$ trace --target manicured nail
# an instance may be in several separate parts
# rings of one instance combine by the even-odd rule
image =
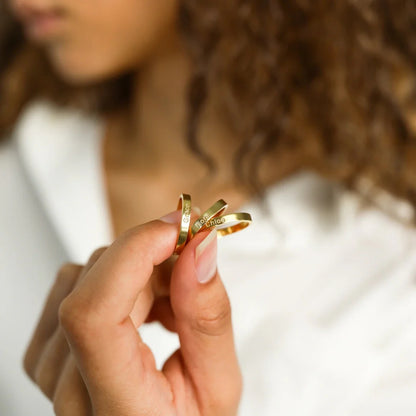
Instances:
[[[180,210],[174,211],[158,219],[161,221],[172,224],[179,224],[181,221],[181,211]]]
[[[200,283],[206,283],[212,279],[215,276],[217,267],[217,232],[214,228],[207,236],[195,249],[195,254],[196,272],[197,278]]]
[[[196,206],[195,206],[193,207],[192,208],[192,209],[195,213],[196,215],[200,216],[202,212],[200,208]]]

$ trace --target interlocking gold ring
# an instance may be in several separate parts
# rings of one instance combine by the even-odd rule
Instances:
[[[192,226],[191,231],[191,238],[197,233],[205,229],[208,222],[214,218],[220,215],[227,209],[228,205],[223,199],[218,201],[207,210],[196,220]]]
[[[191,203],[191,196],[187,194],[181,194],[177,209],[182,210],[182,214],[180,230],[179,234],[178,239],[174,253],[176,254],[180,254],[188,241],[190,232],[189,229],[190,229],[191,213],[192,208]]]
[[[242,230],[249,226],[252,222],[252,218],[250,214],[246,213],[235,213],[226,215],[222,215],[229,205],[222,199],[218,201],[207,210],[193,223],[192,227],[190,227],[192,206],[191,203],[191,196],[187,194],[181,194],[177,209],[182,211],[181,224],[176,247],[174,253],[179,255],[183,250],[186,245],[197,233],[206,229],[215,228],[217,232],[217,237],[222,237]]]
[[[235,213],[227,215],[219,216],[212,219],[206,223],[206,228],[216,228],[218,237],[222,237],[239,231],[249,226],[252,222],[252,218],[250,214],[246,213]]]

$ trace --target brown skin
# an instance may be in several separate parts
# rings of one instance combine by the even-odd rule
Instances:
[[[138,416],[143,415],[236,416],[242,389],[242,381],[234,345],[230,304],[225,289],[217,272],[208,283],[201,285],[195,275],[195,250],[208,233],[199,234],[186,246],[173,267],[170,285],[170,303],[160,298],[153,304],[152,313],[165,327],[178,333],[181,345],[165,363],[161,371],[156,368],[152,351],[142,341],[136,328],[142,325],[149,311],[148,303],[142,299],[156,270],[171,256],[176,243],[178,223],[154,221],[135,228],[124,234],[109,247],[94,252],[86,266],[66,265],[61,270],[47,300],[42,316],[33,336],[25,357],[25,370],[53,402],[57,416]],[[180,212],[174,212],[175,222],[180,220]],[[216,250],[216,240],[208,249]]]
[[[64,0],[50,2],[46,0],[9,0],[16,14],[24,23],[27,30],[37,22],[32,16],[35,11],[60,12],[62,20],[59,30],[49,37],[34,40],[47,51],[47,55],[55,69],[62,78],[75,85],[81,85],[107,78],[124,71],[137,71],[132,107],[107,117],[107,128],[104,152],[104,163],[107,185],[107,194],[112,216],[114,236],[139,223],[146,222],[171,210],[181,192],[191,193],[195,205],[206,208],[221,197],[228,202],[231,210],[235,210],[251,197],[246,188],[236,187],[233,167],[230,160],[242,140],[229,125],[229,120],[224,117],[218,103],[218,92],[213,89],[200,123],[199,134],[201,147],[218,162],[216,175],[207,180],[207,168],[191,151],[184,141],[187,109],[186,90],[192,71],[191,61],[176,30],[176,14],[178,5],[175,0],[164,0],[157,3],[129,0],[106,2],[105,7],[98,1],[89,2]],[[299,167],[299,156],[279,153],[263,165],[263,181],[267,184],[273,183]]]
[[[60,271],[25,357],[26,371],[53,403],[56,415],[178,415],[231,416],[237,414],[242,382],[234,346],[229,300],[218,274],[204,286],[195,278],[195,249],[207,234],[195,237],[172,267],[171,257],[177,237],[178,222],[171,224],[152,222],[121,233],[135,224],[146,222],[171,210],[181,192],[191,193],[197,204],[205,208],[221,197],[231,202],[231,208],[239,206],[247,197],[232,186],[232,171],[226,159],[237,143],[216,110],[214,101],[208,108],[202,126],[202,139],[219,163],[218,173],[212,181],[206,182],[206,169],[191,153],[182,140],[185,122],[185,87],[190,75],[190,62],[172,28],[175,20],[175,2],[168,0],[156,3],[129,0],[105,2],[65,1],[54,2],[62,16],[61,29],[52,36],[35,41],[44,46],[53,65],[63,78],[75,83],[85,83],[111,76],[119,71],[136,68],[138,73],[133,105],[128,111],[110,116],[107,121],[104,162],[115,235],[121,235],[110,248],[96,251],[85,268],[69,265]],[[178,333],[182,347],[167,360],[162,371],[157,371],[151,350],[142,342],[136,329],[146,321],[160,320],[167,329]],[[49,11],[47,1],[12,1],[15,11],[26,23],[29,33],[35,33],[33,13]]]
[[[108,122],[105,152],[105,166],[110,204],[112,208],[114,227],[116,235],[135,224],[147,221],[172,209],[172,201],[176,202],[178,196],[183,192],[191,194],[196,205],[206,208],[221,197],[230,203],[230,209],[239,207],[247,196],[234,188],[232,167],[227,159],[235,150],[239,142],[216,112],[214,102],[208,107],[201,125],[201,139],[208,153],[216,158],[218,165],[217,175],[207,182],[207,170],[205,165],[193,155],[183,139],[186,122],[186,110],[185,91],[190,74],[190,62],[179,45],[167,53],[148,63],[142,68],[135,89],[135,101],[129,113],[115,115]]]
[[[281,176],[279,172],[269,175],[262,161],[267,157],[280,170],[282,154],[295,153],[302,167],[314,170],[377,201],[372,191],[364,184],[370,181],[396,196],[403,197],[416,206],[415,177],[415,102],[416,34],[415,28],[416,9],[414,0],[403,0],[397,8],[397,0],[317,2],[313,0],[275,0],[249,3],[245,0],[212,1],[176,0],[179,4],[179,27],[187,49],[196,64],[191,80],[193,94],[189,96],[187,125],[195,127],[185,134],[190,145],[197,143],[200,117],[206,103],[204,91],[221,90],[222,112],[243,145],[236,166],[236,178],[251,190],[261,190]],[[82,4],[59,0],[14,0],[13,4],[26,5],[26,10],[54,7],[65,17],[63,31],[43,40],[53,65],[47,63],[42,48],[33,47],[21,35],[21,27],[10,15],[4,2],[0,2],[0,94],[8,105],[0,107],[0,140],[8,137],[26,104],[40,96],[50,98],[53,102],[103,114],[128,106],[133,84],[131,74],[172,43],[176,25],[164,24],[175,20],[176,3],[158,2],[157,6],[123,0],[116,11],[113,2]],[[174,28],[172,36],[162,37],[167,33],[160,28]],[[219,109],[218,101],[211,96],[215,109]],[[203,155],[205,147],[199,146],[199,156]],[[140,27],[131,27],[133,19]]]
[[[79,278],[80,267],[61,272],[30,345],[25,361],[27,372],[54,402],[57,415],[74,414],[118,415],[143,414],[171,414],[232,415],[236,413],[241,389],[241,377],[233,348],[231,322],[226,294],[217,274],[211,285],[183,288],[196,281],[192,275],[193,251],[201,236],[190,244],[176,263],[168,293],[170,300],[159,301],[158,289],[165,286],[151,283],[152,252],[166,244],[167,234],[159,235],[160,223],[151,223],[122,237],[97,260],[93,259]],[[191,63],[175,30],[177,3],[173,0],[155,2],[128,0],[89,1],[79,0],[54,0],[51,9],[62,14],[63,26],[55,35],[37,41],[45,50],[57,73],[72,85],[84,85],[109,78],[126,71],[136,73],[133,104],[128,110],[108,117],[104,161],[115,236],[136,223],[142,223],[170,210],[171,204],[181,192],[192,193],[195,203],[204,208],[220,197],[228,201],[232,209],[236,209],[251,196],[234,186],[229,160],[240,140],[224,118],[214,88],[199,125],[201,147],[218,162],[218,174],[208,182],[203,181],[206,170],[183,143],[186,122],[185,88],[191,76]],[[326,120],[328,108],[333,108],[326,92],[333,92],[332,84],[323,81],[324,90],[310,91],[306,101],[299,99],[305,91],[297,91],[289,81],[298,77],[281,78],[281,87],[287,85],[290,91],[269,86],[256,88],[263,76],[262,60],[245,58],[256,67],[254,82],[246,82],[247,98],[242,90],[245,113],[238,112],[237,121],[253,121],[249,115],[265,110],[253,97],[270,95],[277,92],[291,102],[291,109],[295,115],[291,129],[300,126],[302,137],[307,137],[308,144],[321,143],[324,138],[317,138],[322,131],[305,128],[313,125],[305,114],[316,120]],[[155,370],[152,354],[140,341],[135,328],[141,325],[152,306],[149,319],[158,319],[169,329],[177,331],[181,337],[181,350],[170,358],[161,373]],[[271,184],[298,166],[297,157],[289,158],[285,152],[284,159],[271,158],[273,169],[262,168],[264,184]],[[126,267],[139,257],[148,272],[135,277],[142,286],[129,288],[129,294],[109,289],[120,279],[129,281],[132,272]],[[50,0],[9,0],[20,17],[27,22],[32,10],[50,10]],[[271,97],[269,120],[277,119],[275,111],[281,110],[277,97]],[[78,280],[78,288],[67,297],[72,288],[61,275],[67,273],[72,276],[71,281]],[[174,244],[173,227],[169,249],[160,250],[164,255],[155,262],[169,258]],[[242,65],[224,65],[229,71],[247,64],[243,59]],[[170,282],[171,272],[167,270],[162,281]],[[158,235],[150,245],[148,232]],[[299,42],[304,50],[313,50],[307,43]],[[138,370],[127,373],[118,371],[127,367]],[[279,65],[292,63],[285,55]],[[268,21],[272,31],[281,25]],[[306,86],[320,85],[304,78]],[[68,403],[77,404],[80,408],[70,409]],[[224,57],[233,57],[225,48]],[[241,84],[233,83],[236,89],[241,91]],[[163,406],[158,413],[153,410],[158,405]],[[310,102],[321,103],[309,109]],[[61,327],[56,320],[60,310]],[[97,350],[97,336],[102,342]],[[133,354],[122,353],[133,348]],[[97,316],[96,308],[104,312]],[[72,346],[70,354],[66,342]],[[231,366],[224,372],[224,364]]]
[[[190,193],[197,204],[208,208],[216,199],[223,198],[230,202],[230,209],[240,206],[247,196],[235,189],[229,158],[239,143],[216,112],[214,102],[209,106],[201,126],[201,139],[207,151],[218,160],[219,170],[214,180],[206,181],[206,168],[192,153],[183,140],[186,121],[186,107],[185,92],[191,73],[191,63],[174,29],[176,2],[172,0],[165,0],[159,4],[125,0],[121,2],[107,2],[104,8],[94,3],[62,1],[57,3],[63,12],[63,29],[54,36],[37,42],[45,46],[52,63],[61,76],[68,81],[79,83],[89,82],[110,76],[122,70],[137,68],[138,72],[132,108],[108,118],[104,157],[109,203],[111,210],[115,237],[136,224],[146,222],[172,209],[172,204],[182,192]],[[36,2],[16,1],[11,3],[19,16],[26,16],[28,7],[36,7]],[[136,16],[127,20],[126,15]],[[137,27],[142,29],[133,35]]]
[[[113,229],[116,236],[135,224],[146,222],[170,210],[180,194],[184,192],[191,194],[194,202],[201,207],[206,208],[221,197],[228,202],[230,210],[236,210],[251,197],[245,189],[236,187],[233,167],[229,159],[237,150],[241,140],[230,127],[218,108],[215,88],[212,92],[199,125],[199,139],[201,146],[217,163],[216,175],[207,179],[207,168],[192,152],[184,139],[187,113],[186,90],[191,76],[192,64],[179,38],[169,33],[170,41],[163,42],[167,47],[151,59],[142,62],[134,87],[134,100],[130,109],[108,117],[104,161],[107,183],[108,197],[113,219]],[[297,158],[282,154],[278,160],[275,156],[264,176],[265,183],[273,183],[297,166]]]
[[[175,31],[176,10],[178,5],[176,0],[162,0],[150,3],[145,0],[100,1],[96,0],[86,2],[65,0],[7,0],[15,14],[21,21],[30,40],[46,48],[48,56],[61,77],[75,84],[94,82],[99,79],[105,79],[129,68],[133,68],[167,48]],[[36,27],[39,23],[38,15],[60,15],[59,27],[47,36],[36,34]]]

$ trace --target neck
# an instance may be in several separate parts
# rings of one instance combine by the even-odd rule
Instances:
[[[207,180],[207,168],[203,162],[193,154],[186,142],[187,112],[187,90],[192,72],[192,63],[179,40],[172,40],[170,46],[146,62],[136,74],[134,88],[134,100],[126,113],[113,115],[108,121],[108,127],[105,152],[106,156],[105,164],[111,189],[117,194],[124,185],[126,194],[131,195],[131,189],[149,187],[151,194],[156,189],[160,190],[160,194],[175,199],[175,195],[185,191],[192,194],[203,205],[211,203],[216,198],[225,196],[232,202],[230,206],[239,206],[242,200],[247,197],[244,190],[236,185],[231,159],[240,143],[240,139],[228,125],[227,121],[221,111],[218,98],[221,91],[211,91],[198,126],[198,138],[201,148],[216,161],[217,173]],[[276,166],[285,173],[293,162],[286,157],[279,163],[273,158],[270,169],[263,168],[269,183],[276,179]],[[273,175],[268,174],[269,169]]]
[[[186,90],[191,74],[191,63],[185,52],[181,49],[180,45],[173,45],[173,48],[144,66],[136,76],[134,100],[131,110],[129,123],[133,137],[132,144],[138,147],[147,154],[147,158],[157,161],[164,158],[167,150],[180,147],[184,133],[184,128],[186,121]]]
[[[105,147],[105,165],[108,191],[113,217],[114,227],[117,232],[166,212],[181,192],[190,193],[196,204],[204,208],[210,206],[216,199],[223,198],[230,203],[230,210],[235,210],[249,197],[242,188],[235,186],[233,167],[230,161],[240,142],[238,135],[230,129],[217,99],[221,91],[211,91],[198,126],[198,138],[201,148],[215,160],[217,165],[217,174],[207,179],[207,168],[191,151],[186,143],[187,107],[186,92],[192,72],[192,63],[180,41],[173,38],[168,48],[148,59],[136,74],[134,88],[134,99],[129,109],[122,114],[115,114],[108,119]],[[287,163],[278,163],[273,159],[271,164],[274,171],[278,165],[283,171]]]
[[[144,64],[136,74],[134,81],[133,101],[127,112],[113,116],[109,121],[109,134],[116,149],[111,150],[116,160],[123,161],[123,166],[138,167],[142,170],[154,171],[159,168],[178,163],[189,154],[185,140],[185,131],[187,120],[187,112],[186,91],[191,75],[192,63],[178,38],[170,42],[169,47],[165,47],[163,51],[155,55]],[[171,159],[173,154],[175,160]]]

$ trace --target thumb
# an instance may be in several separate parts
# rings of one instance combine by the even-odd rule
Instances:
[[[231,308],[228,296],[217,270],[217,242],[216,231],[198,233],[187,245],[175,264],[172,274],[171,287],[171,302],[181,346],[181,351],[185,367],[189,374],[197,391],[201,405],[207,409],[215,409],[217,414],[237,414],[238,403],[240,399],[242,386],[242,380],[235,349],[231,315]]]

